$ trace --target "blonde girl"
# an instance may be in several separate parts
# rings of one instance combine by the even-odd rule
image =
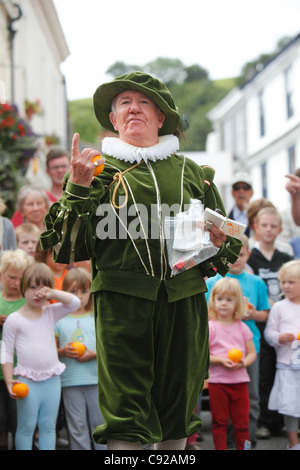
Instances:
[[[233,425],[235,445],[238,450],[242,450],[249,445],[249,395],[248,388],[249,376],[246,368],[256,360],[256,352],[253,340],[253,334],[247,325],[241,321],[245,313],[246,305],[239,282],[235,279],[228,277],[217,281],[213,287],[210,295],[208,308],[209,316],[209,337],[210,359],[211,363],[208,382],[209,386],[210,408],[212,416],[212,431],[214,443],[216,450],[225,450],[227,446],[227,430],[230,416]],[[228,357],[230,349],[236,349],[242,352],[242,359],[236,362]]]
[[[3,341],[5,345],[5,358],[2,367],[7,388],[11,397],[17,399],[17,428],[15,442],[17,450],[31,450],[34,430],[37,424],[39,431],[39,450],[54,450],[56,438],[56,423],[61,391],[60,376],[65,367],[58,359],[54,336],[54,326],[59,319],[78,308],[80,304],[79,299],[70,293],[53,289],[54,282],[52,273],[49,267],[42,263],[34,263],[25,269],[21,282],[21,291],[26,303],[17,311],[9,315],[3,326]],[[29,388],[29,394],[24,398],[20,399],[12,392],[12,386],[18,382],[26,383]],[[14,349],[17,354],[17,365],[13,369]],[[48,304],[53,299],[58,301],[54,304]]]
[[[81,302],[79,308],[58,322],[55,329],[59,357],[67,367],[62,375],[62,392],[71,450],[106,450],[106,445],[92,443],[92,433],[96,427],[104,422],[99,410],[97,386],[98,381],[96,351],[95,322],[93,312],[93,303],[90,291],[91,285],[91,274],[85,268],[71,268],[63,281],[63,290],[77,296]],[[85,351],[81,357],[72,345],[74,341],[84,343]]]
[[[277,302],[272,306],[264,333],[267,341],[276,350],[276,371],[274,383],[269,397],[268,408],[276,411],[284,416],[284,420],[287,431],[289,444],[287,450],[300,450],[300,445],[298,437],[298,430],[300,414],[300,404],[299,400],[300,392],[300,295],[300,260],[292,260],[282,265],[277,274],[281,284],[282,291],[285,297],[283,300]]]

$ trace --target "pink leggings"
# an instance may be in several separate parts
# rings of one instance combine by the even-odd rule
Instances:
[[[227,430],[230,416],[234,431],[234,436],[236,447],[239,451],[244,449],[245,440],[249,440],[249,400],[248,383],[228,384],[221,384],[209,383],[209,399],[212,418],[212,431],[215,449],[218,450],[227,450]]]

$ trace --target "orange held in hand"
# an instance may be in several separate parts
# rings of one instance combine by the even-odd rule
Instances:
[[[27,396],[29,392],[29,389],[27,385],[23,383],[15,383],[12,388],[12,392],[18,396],[18,398],[23,398]]]
[[[238,349],[231,349],[228,354],[228,358],[234,362],[239,363],[243,356],[242,352]]]
[[[79,342],[74,342],[70,345],[75,349],[76,349],[77,352],[80,357],[84,354],[85,350],[85,345],[82,343],[78,341]]]
[[[93,157],[91,161],[95,164],[94,176],[96,176],[100,174],[103,170],[104,168],[104,164],[98,165],[96,164],[97,162],[101,157],[100,155],[95,155],[97,156]]]

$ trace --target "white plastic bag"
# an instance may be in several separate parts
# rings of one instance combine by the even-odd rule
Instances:
[[[174,275],[184,271],[208,259],[217,254],[219,248],[214,246],[210,240],[209,232],[205,230],[204,219],[204,209],[203,205],[199,200],[191,199],[188,211],[178,213],[175,217],[165,217],[165,232],[169,264]]]

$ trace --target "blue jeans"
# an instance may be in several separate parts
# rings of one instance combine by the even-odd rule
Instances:
[[[250,382],[248,384],[250,403],[250,419],[249,423],[250,429],[250,439],[253,445],[256,441],[256,431],[260,408],[259,407],[259,352],[256,359],[247,369],[250,378]]]
[[[61,385],[60,376],[56,376],[43,381],[37,382],[24,377],[18,377],[19,381],[27,384],[29,388],[29,393],[25,398],[17,400],[17,429],[15,438],[16,450],[32,450],[33,435],[37,424],[38,425],[39,439],[39,450],[55,450],[56,438],[56,422],[60,402],[61,390]]]
[[[63,387],[62,391],[63,399],[71,450],[107,450],[107,445],[92,443],[91,437],[96,425],[105,424],[99,409],[98,398],[98,389],[97,385],[83,385],[81,386],[75,386]]]

